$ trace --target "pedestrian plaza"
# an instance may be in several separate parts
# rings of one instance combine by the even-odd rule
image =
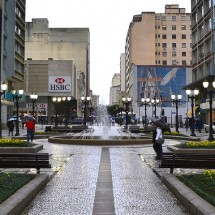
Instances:
[[[24,211],[22,215],[91,215],[89,214],[98,215],[108,214],[125,215],[182,215],[189,214],[185,209],[162,182],[162,176],[169,173],[169,169],[159,169],[159,161],[155,160],[155,154],[151,144],[125,145],[115,145],[114,142],[109,145],[96,146],[90,145],[77,145],[49,143],[47,139],[34,139],[35,144],[43,144],[43,149],[39,152],[45,152],[50,154],[51,169],[41,169],[41,174],[49,174],[49,182]],[[94,134],[107,137],[119,135],[120,126],[93,126]],[[179,140],[167,139],[163,146],[163,150],[167,152],[167,146],[177,144]],[[202,138],[206,138],[206,133],[197,134]],[[36,125],[37,130],[44,130],[40,125]],[[26,130],[20,130],[21,135],[25,135]],[[3,131],[3,136],[7,136],[7,131]],[[20,172],[27,170],[17,170]],[[184,130],[180,132],[187,133]]]

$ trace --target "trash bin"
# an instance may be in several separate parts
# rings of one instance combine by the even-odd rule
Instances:
[[[50,132],[51,130],[51,126],[45,126],[45,132]]]

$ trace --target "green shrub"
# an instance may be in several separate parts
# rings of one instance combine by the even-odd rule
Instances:
[[[215,141],[210,141],[206,140],[204,141],[190,141],[186,143],[176,145],[176,147],[183,148],[213,148],[211,149],[215,148]]]
[[[20,188],[26,184],[35,177],[35,175],[29,174],[23,174],[5,173],[0,173],[0,203],[1,203],[7,199],[7,198],[13,194]]]
[[[187,175],[177,176],[177,178],[190,188],[205,200],[214,206],[215,206],[215,171],[208,170],[201,174]]]

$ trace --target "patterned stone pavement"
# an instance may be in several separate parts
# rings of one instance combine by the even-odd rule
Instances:
[[[45,169],[40,172],[51,175],[51,180],[45,188],[26,209],[22,215],[87,215],[93,214],[93,208],[97,183],[102,146],[88,146],[68,145],[48,143],[46,138],[41,140],[35,140],[35,143],[43,144],[44,148],[41,152],[47,152],[52,156],[50,157],[53,170]],[[160,214],[165,215],[183,215],[188,214],[176,199],[163,184],[149,166],[158,166],[158,162],[154,160],[154,153],[152,149],[152,145],[143,145],[117,146],[109,146],[110,161],[112,176],[114,204],[116,215],[156,215]],[[117,135],[118,126],[112,126],[109,128],[95,127],[95,134],[101,134],[105,131],[109,135]],[[170,144],[174,144],[178,141],[173,141],[166,140],[164,147],[166,151],[166,145]],[[163,170],[165,174],[170,170]],[[52,174],[57,170],[59,171],[55,174]],[[105,211],[100,215],[106,214]]]

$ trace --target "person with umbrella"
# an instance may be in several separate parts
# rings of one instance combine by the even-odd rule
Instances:
[[[14,121],[13,120],[9,120],[7,121],[7,125],[9,132],[9,137],[10,135],[11,133],[11,136],[13,136],[14,126]]]
[[[160,160],[163,152],[162,146],[163,145],[157,142],[159,141],[156,141],[160,138],[163,138],[163,132],[161,128],[155,123],[153,123],[154,127],[153,136],[152,135],[153,148],[156,154],[156,155],[155,159],[158,160]]]

